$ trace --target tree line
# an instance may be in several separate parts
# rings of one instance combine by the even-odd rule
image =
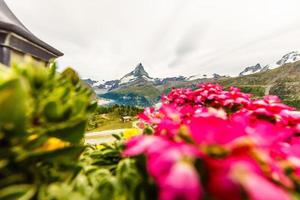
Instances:
[[[99,106],[96,110],[96,114],[103,114],[114,113],[119,115],[120,116],[135,116],[141,112],[143,111],[143,109],[138,107],[126,105],[122,105],[114,104],[116,105],[108,106]]]

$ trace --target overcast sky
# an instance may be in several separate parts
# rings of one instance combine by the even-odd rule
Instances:
[[[294,50],[300,50],[300,14],[299,10],[300,0],[6,0],[7,3],[21,21],[38,37],[62,51],[65,55],[59,59],[60,68],[70,65],[77,69],[82,77],[108,80],[118,78],[130,71],[141,61],[151,76],[156,77],[215,73],[224,74],[237,74],[244,67],[254,65],[259,62],[263,64],[273,63],[281,58],[284,54]]]

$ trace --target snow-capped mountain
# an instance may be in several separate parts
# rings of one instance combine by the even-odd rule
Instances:
[[[282,66],[283,65],[288,63],[292,63],[300,60],[300,53],[298,51],[295,51],[291,52],[283,56],[280,60],[276,62],[275,68],[278,67]],[[271,66],[269,69],[273,69]]]
[[[194,75],[187,78],[185,79],[189,81],[190,81],[202,79],[217,79],[223,77],[220,75],[215,73],[213,74],[208,74],[210,75],[204,74]]]
[[[96,83],[99,82],[94,80],[93,80],[89,78],[88,79],[84,79],[84,80],[88,85],[92,86]]]
[[[141,63],[136,66],[133,71],[116,80],[106,81],[102,80],[98,81],[90,79],[83,80],[92,87],[100,99],[101,99],[100,104],[112,103],[145,107],[155,105],[159,100],[161,95],[169,92],[172,87],[181,87],[196,88],[196,85],[203,82],[220,82],[230,80],[235,80],[248,83],[247,82],[248,78],[241,78],[240,77],[252,74],[256,74],[255,76],[259,77],[264,76],[262,77],[268,76],[269,72],[263,73],[258,73],[274,69],[288,63],[292,63],[300,60],[300,54],[297,52],[292,52],[285,55],[278,61],[274,64],[266,65],[257,64],[253,66],[247,67],[239,74],[239,79],[235,79],[235,77],[221,76],[217,74],[200,74],[188,77],[182,76],[162,78],[154,78],[149,75]],[[278,75],[279,76],[283,76],[286,74]]]
[[[274,64],[270,64],[263,67],[262,68],[261,64],[258,64],[254,66],[246,67],[239,75],[239,76],[243,76],[252,74],[260,72],[263,72],[269,70],[274,69],[286,64],[295,62],[300,60],[300,53],[297,51],[293,51],[285,55],[279,60]]]
[[[154,78],[151,78],[147,72],[145,70],[142,64],[143,63],[139,63],[133,71],[127,74],[119,80],[119,85],[126,84],[137,81],[154,81]]]
[[[182,76],[179,76],[177,77],[160,78],[155,78],[154,80],[154,84],[157,85],[163,85],[169,82],[175,82],[182,81],[186,81],[186,77]]]
[[[84,79],[84,81],[92,87],[93,87],[97,94],[102,94],[122,88],[123,88],[134,85],[151,84],[155,87],[173,83],[186,82],[190,82],[198,80],[213,79],[217,79],[223,76],[221,76],[217,74],[205,75],[197,75],[188,77],[180,76],[176,77],[158,78],[154,78],[149,75],[144,68],[144,67],[141,62],[134,68],[135,69],[121,78],[122,79],[109,81],[100,80],[102,81],[97,81],[90,79]]]
[[[95,80],[93,80],[89,78],[87,79],[83,79],[87,84],[94,88],[99,87],[100,88],[106,84],[106,81],[104,80],[99,80],[101,81]]]
[[[134,69],[134,70],[120,78],[121,79],[107,81],[103,80],[99,80],[85,79],[84,81],[92,87],[93,87],[97,94],[103,94],[123,88],[126,88],[131,86],[140,85],[152,85],[155,87],[166,86],[180,84],[184,83],[184,84],[197,81],[204,81],[208,79],[216,80],[225,77],[215,73],[211,74],[200,74],[187,77],[182,76],[162,78],[154,78],[149,75],[146,71],[142,63],[139,63]],[[296,50],[285,55],[279,60],[273,64],[266,65],[264,66],[259,63],[253,66],[247,67],[241,72],[240,71],[239,76],[244,76],[269,70],[277,68],[283,65],[288,63],[292,63],[300,60],[300,53]]]
[[[99,81],[93,80],[89,78],[88,79],[84,79],[82,80],[86,82],[86,83],[92,87],[97,94],[102,94],[107,92],[112,88],[119,83],[119,80],[103,81],[105,80]]]
[[[134,70],[117,80],[107,81],[97,81],[90,79],[84,79],[85,82],[90,85],[101,100],[102,103],[111,102],[119,104],[140,106],[144,107],[146,106],[150,106],[158,101],[160,96],[166,91],[167,91],[173,87],[194,87],[197,83],[202,82],[219,79],[219,78],[223,77],[217,74],[207,75],[197,75],[188,77],[180,76],[176,77],[158,78],[154,78],[149,75],[146,71],[140,62],[134,69]]]
[[[243,76],[259,72],[264,68],[258,63],[259,64],[253,65],[255,66],[246,67],[239,75],[239,76]]]
[[[102,81],[93,81],[95,82],[91,85],[94,87],[97,87],[105,83],[105,80],[100,80]]]

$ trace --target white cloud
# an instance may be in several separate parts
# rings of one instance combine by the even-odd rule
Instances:
[[[75,67],[83,77],[89,77],[107,80],[120,77],[129,71],[139,62],[143,62],[146,68],[152,76],[158,77],[207,73],[236,74],[244,67],[258,63],[267,64],[273,62],[286,53],[293,50],[300,50],[300,14],[298,10],[300,4],[299,0],[177,0],[42,0],[6,0],[10,7],[31,31],[45,41],[64,52],[65,56],[59,59],[60,66],[70,65]]]

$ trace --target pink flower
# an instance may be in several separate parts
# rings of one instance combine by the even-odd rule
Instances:
[[[300,134],[300,123],[298,123],[295,127],[295,133],[296,133]]]
[[[205,144],[209,145],[218,144],[223,145],[227,144],[240,137],[245,135],[244,128],[244,127],[232,121],[213,116],[209,116],[207,117],[201,117],[193,118],[189,126],[192,137],[197,144]]]
[[[150,153],[154,152],[159,151],[169,145],[169,143],[165,140],[155,136],[148,136],[140,135],[142,136],[138,136],[134,137],[125,144],[127,146],[126,147],[123,153],[123,156],[136,156],[145,153]]]
[[[256,116],[257,115],[260,118],[264,118],[270,120],[268,121],[277,122],[279,119],[280,121],[280,113],[285,110],[294,110],[294,108],[288,106],[280,102],[282,101],[278,98],[279,97],[274,96],[267,96],[262,100],[256,100],[252,102],[252,103],[248,105],[247,109],[252,110]]]
[[[162,97],[162,105],[159,109],[147,108],[140,116],[142,122],[151,126],[154,131],[153,135],[138,136],[127,142],[123,155],[132,157],[143,154],[146,159],[146,171],[155,183],[159,192],[159,198],[163,200],[192,199],[213,199],[240,200],[244,199],[255,200],[269,199],[276,200],[287,200],[292,198],[287,190],[299,195],[295,188],[300,182],[300,113],[293,108],[283,104],[277,96],[267,96],[259,100],[251,100],[251,94],[242,93],[238,88],[232,87],[227,91],[217,84],[206,83],[200,85],[197,90],[185,89],[173,89],[169,94]]]
[[[145,108],[144,112],[140,113],[139,116],[139,117],[142,122],[145,122],[149,124],[155,124],[160,122],[160,116],[158,112],[156,112],[154,108]]]
[[[288,141],[291,137],[292,133],[291,129],[284,128],[276,126],[268,122],[262,121],[258,121],[253,125],[247,126],[246,133],[254,139],[258,145],[271,145],[275,143],[284,142]]]
[[[147,158],[147,168],[149,173],[157,183],[160,190],[160,199],[172,200],[173,199],[199,199],[201,195],[202,191],[196,170],[191,166],[195,157],[199,155],[198,151],[193,147],[186,144],[171,142],[162,137],[154,136],[137,136],[126,144],[126,149],[123,153],[124,156],[135,156],[144,153]]]
[[[297,128],[300,124],[300,113],[299,111],[283,110],[282,110],[279,115],[280,117],[280,121],[283,126],[288,126],[295,127],[296,129],[296,131],[298,131]]]
[[[183,161],[179,162],[178,162],[174,165],[172,167],[169,172],[164,178],[162,182],[159,187],[159,199],[162,200],[198,200],[202,199],[203,195],[203,190],[199,180],[199,176],[196,170],[188,163],[182,162]]]
[[[169,172],[173,165],[174,165],[178,162],[184,160],[188,160],[192,162],[195,158],[201,156],[198,150],[194,147],[193,146],[182,143],[176,143],[170,142],[169,145],[165,148],[155,152],[151,152],[150,154],[147,154],[148,158],[148,170],[149,174],[159,181],[164,179],[164,178]]]
[[[208,172],[208,176],[207,189],[210,195],[208,196],[212,196],[212,199],[235,200],[242,200],[241,193],[242,189],[240,185],[233,181],[230,176],[230,165],[231,161],[227,159],[214,159],[208,158],[210,159],[206,159],[206,165]]]
[[[264,200],[268,199],[277,200],[290,200],[292,199],[286,191],[268,180],[261,175],[253,171],[252,166],[249,166],[249,163],[240,163],[234,165],[231,170],[232,178],[244,188],[248,195],[250,200]]]

